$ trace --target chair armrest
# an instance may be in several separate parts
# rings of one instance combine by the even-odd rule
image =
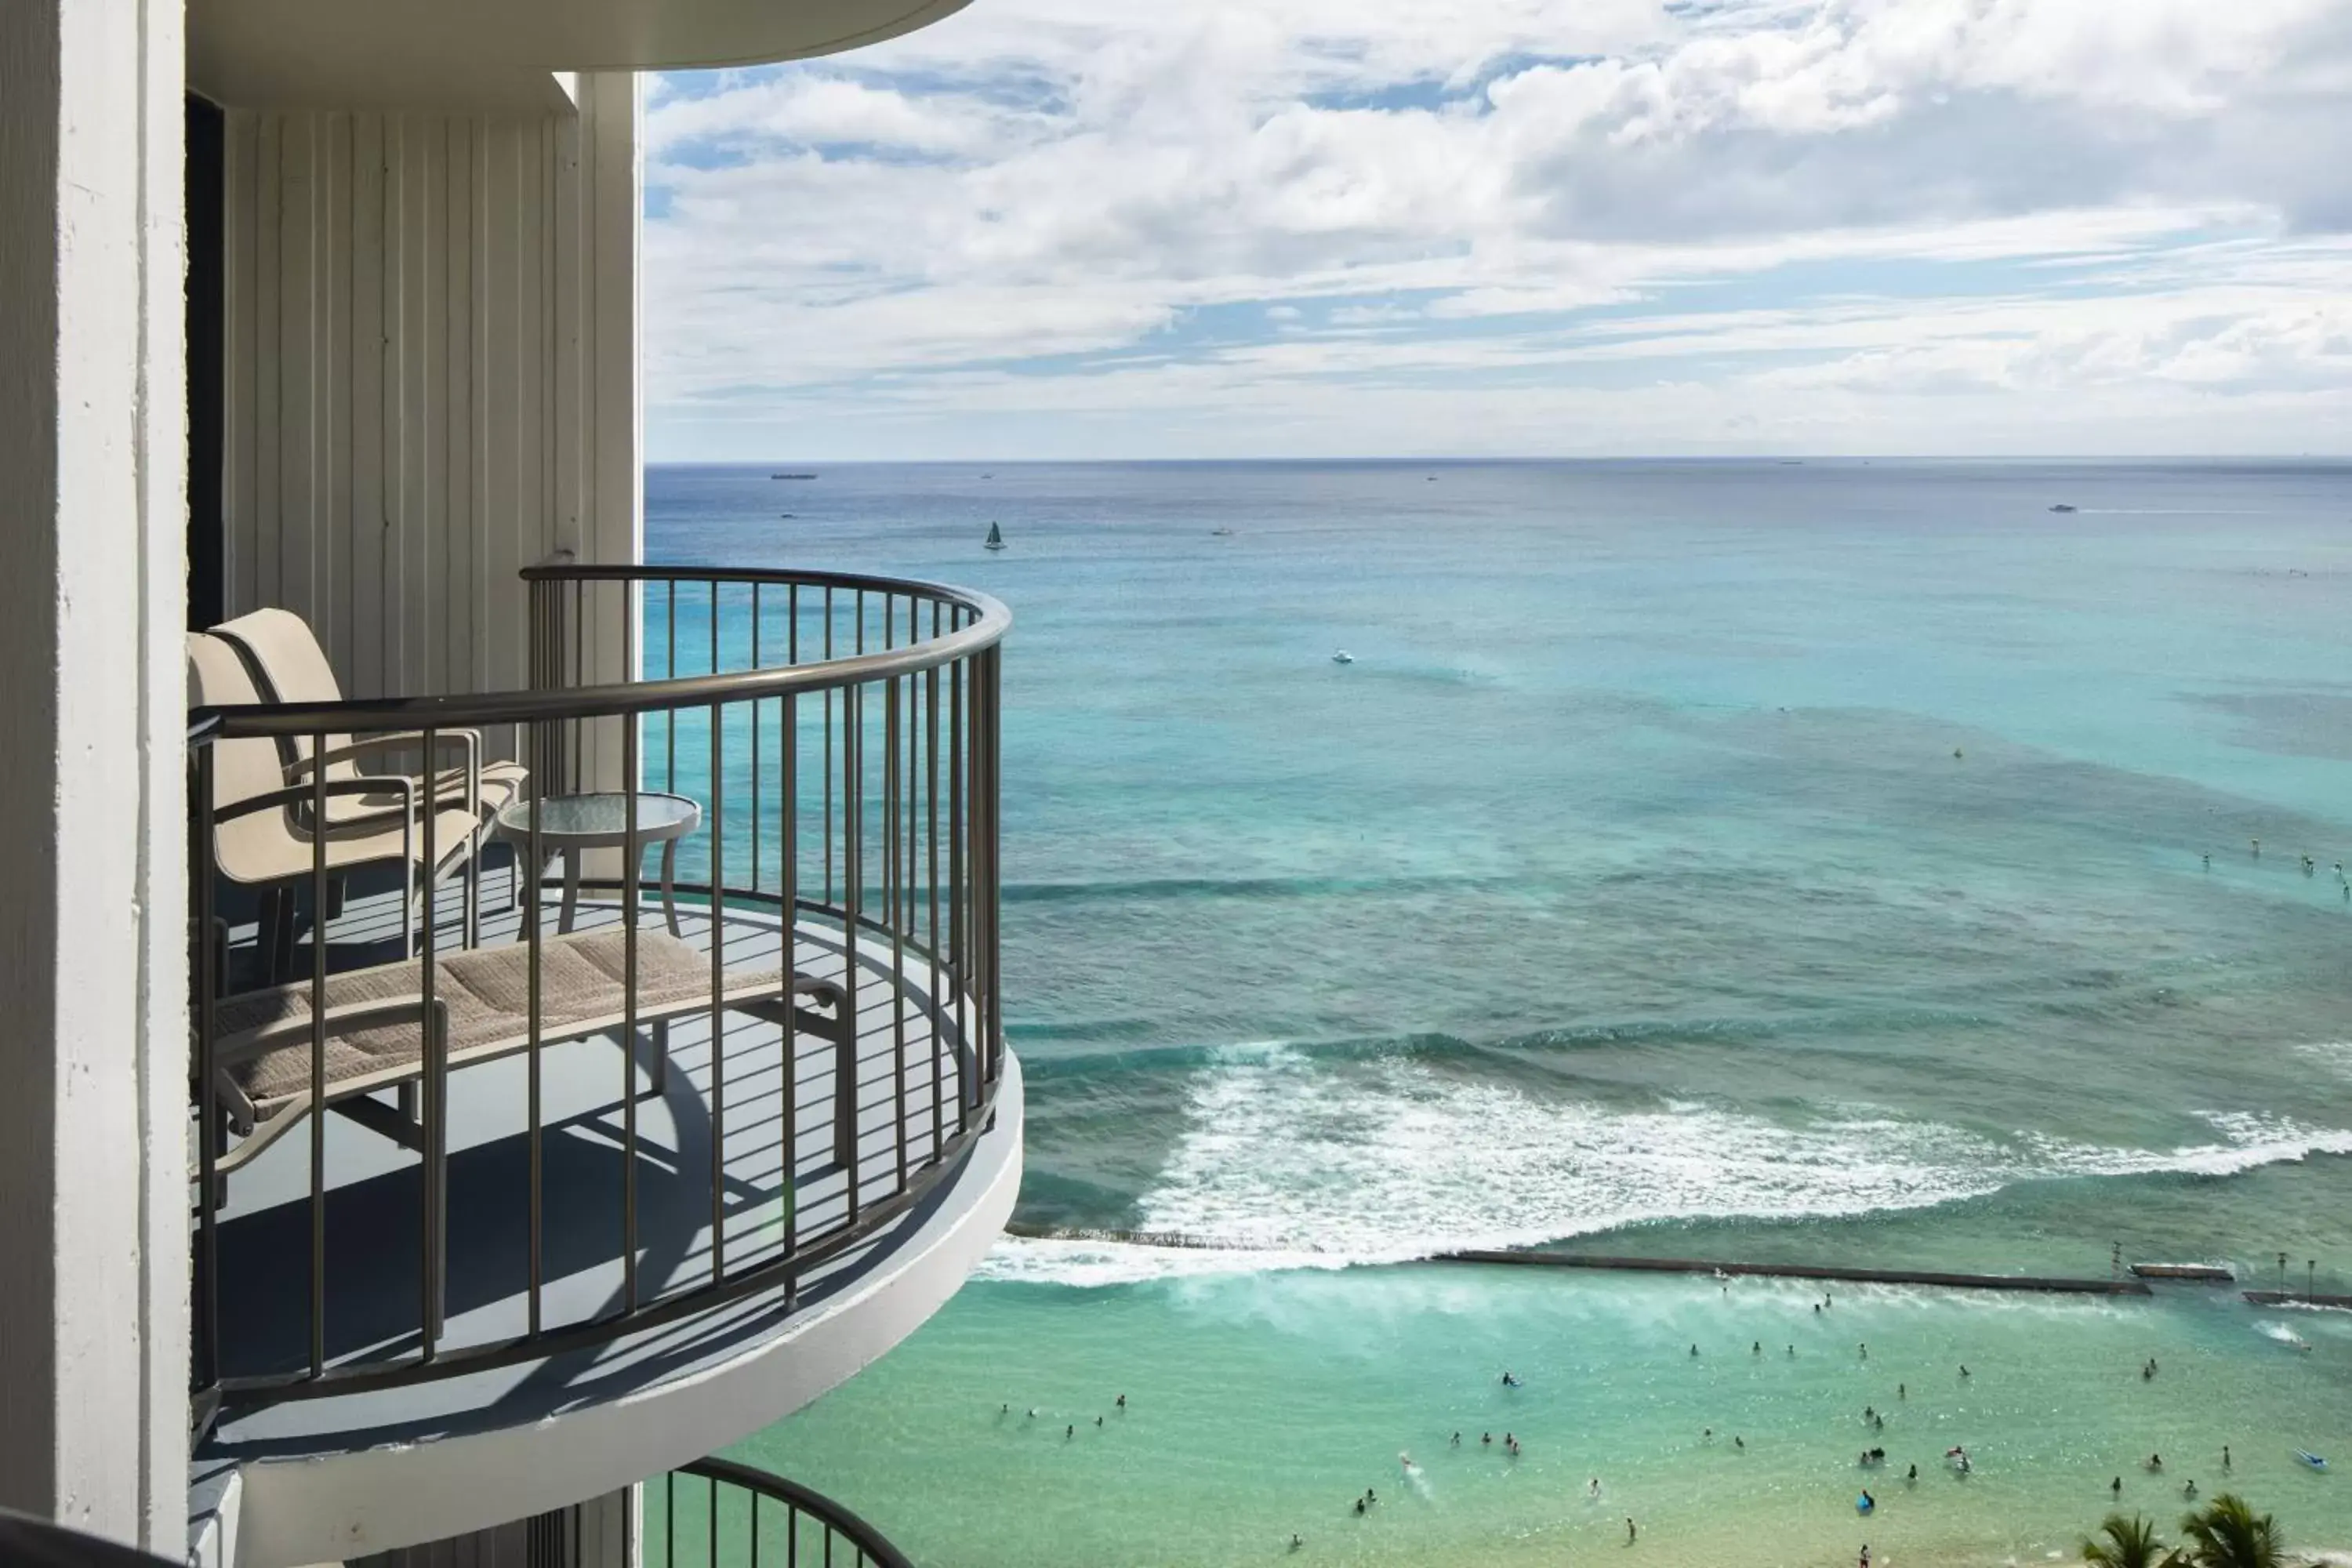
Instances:
[[[341,746],[295,761],[286,771],[290,780],[304,777],[315,767],[408,747],[425,748],[426,731],[410,730],[372,733]],[[467,811],[479,815],[480,734],[470,728],[432,731],[432,749],[438,751],[456,745],[464,753],[467,783],[466,803]],[[432,760],[428,757],[425,763],[429,772]]]
[[[323,784],[301,784],[242,800],[216,809],[212,815],[215,825],[263,811],[298,806],[311,802],[321,787],[327,795],[372,795],[392,790],[403,793],[410,816],[415,812],[415,781],[404,776],[364,777],[327,781]]]

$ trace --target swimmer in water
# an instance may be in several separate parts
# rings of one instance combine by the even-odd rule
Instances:
[[[1368,1505],[1376,1504],[1378,1500],[1374,1489],[1369,1487],[1365,1495],[1365,1500]]]
[[[1457,1430],[1452,1434],[1450,1446],[1458,1448],[1461,1445],[1461,1433]]]
[[[1295,1531],[1290,1538],[1288,1550],[1294,1552],[1300,1551],[1303,1547],[1303,1538]]]
[[[1907,1384],[1898,1383],[1898,1400],[1907,1399]]]
[[[2196,1482],[2191,1479],[2185,1482],[2183,1489],[2183,1495],[2185,1499],[2193,1500],[2197,1495]]]
[[[1960,1363],[1958,1370],[1958,1376],[1963,1379],[1969,1379],[1971,1375],[1965,1363]]]
[[[1118,1395],[1115,1403],[1118,1409],[1124,1410],[1127,1406],[1127,1397],[1123,1393]]]
[[[1104,1418],[1101,1415],[1097,1415],[1094,1423],[1098,1428],[1104,1426]]]
[[[1363,1499],[1360,1498],[1354,1500],[1354,1511],[1360,1516],[1366,1512],[1366,1504]]]
[[[2152,1453],[2147,1464],[2147,1468],[2152,1472],[2159,1472],[2162,1468],[2162,1463],[2160,1454]]]
[[[1493,1439],[1490,1432],[1486,1433],[1482,1433],[1481,1442],[1483,1446],[1491,1446]]]
[[[1793,1358],[1795,1353],[1793,1344],[1787,1345],[1787,1354],[1790,1358]]]
[[[1711,1442],[1713,1437],[1712,1427],[1703,1428],[1703,1440]]]
[[[1735,1448],[1744,1452],[1744,1439],[1738,1435],[1735,1434],[1734,1438]]]
[[[2231,1468],[2231,1451],[2229,1446],[2225,1444],[2221,1455],[2221,1460],[2225,1472]]]
[[[1866,1360],[1868,1355],[1866,1342],[1863,1342],[1858,1345],[1859,1359]]]
[[[1595,1500],[1599,1498],[1601,1491],[1601,1484],[1597,1477],[1593,1477],[1589,1480],[1588,1490],[1588,1498]]]
[[[1409,1451],[1400,1451],[1399,1458],[1402,1470],[1409,1474],[1416,1468]]]
[[[1909,1466],[1906,1478],[1907,1482],[1916,1483],[1917,1479],[1917,1471],[1916,1462]]]
[[[1751,1350],[1751,1354],[1760,1355],[1760,1341],[1752,1342]]]
[[[1698,1347],[1694,1342],[1690,1347],[1689,1352],[1689,1355],[1693,1357],[1698,1356],[1699,1352]]]
[[[1074,1439],[1075,1434],[1075,1426],[1072,1424],[1066,1427],[1066,1440]]]
[[[2111,1482],[2111,1495],[2119,1500],[2122,1485],[2119,1474]]]

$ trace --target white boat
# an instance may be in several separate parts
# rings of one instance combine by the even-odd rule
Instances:
[[[1341,665],[1348,665],[1355,662],[1353,656],[1345,649],[1335,650],[1331,657],[1332,662]]]

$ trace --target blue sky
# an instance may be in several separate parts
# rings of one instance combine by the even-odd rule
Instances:
[[[656,459],[1811,453],[2352,453],[2352,0],[977,0],[959,16],[887,46],[782,68],[662,78],[648,93],[646,260],[648,453]]]

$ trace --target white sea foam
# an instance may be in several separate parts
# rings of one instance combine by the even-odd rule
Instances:
[[[1006,1241],[984,1269],[992,1277],[1100,1285],[1150,1278],[1408,1259],[1444,1249],[1527,1245],[1647,1221],[1688,1217],[1822,1217],[1933,1206],[2037,1178],[2184,1172],[2221,1175],[2320,1152],[2352,1152],[2352,1130],[2316,1128],[2279,1117],[2208,1112],[2215,1140],[2166,1150],[2102,1147],[2028,1132],[2005,1141],[1937,1123],[1844,1110],[1794,1127],[1725,1107],[1679,1101],[1634,1111],[1534,1099],[1509,1085],[1459,1077],[1415,1058],[1326,1063],[1291,1046],[1263,1044],[1218,1055],[1191,1086],[1187,1128],[1138,1207],[1138,1230],[1182,1234],[1205,1245],[1179,1249],[1087,1241]]]

